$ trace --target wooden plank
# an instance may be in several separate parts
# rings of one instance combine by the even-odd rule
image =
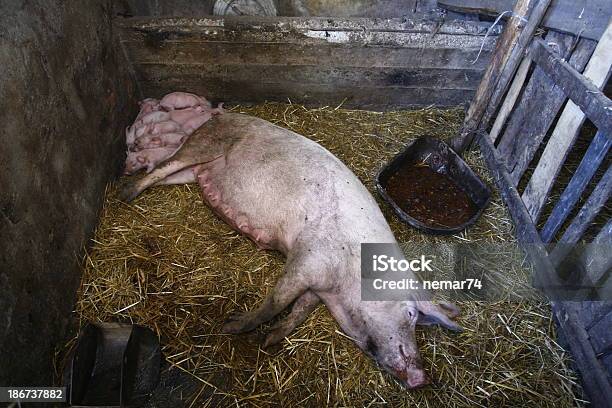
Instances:
[[[472,64],[478,53],[478,49],[465,46],[440,48],[434,47],[428,43],[413,47],[363,47],[340,44],[282,44],[235,42],[195,42],[188,40],[167,41],[160,47],[144,47],[142,41],[127,41],[123,43],[133,63],[159,63],[170,62],[177,64],[199,62],[211,65],[233,65],[237,64],[252,65],[318,65],[324,67],[340,66],[347,67],[433,68],[485,70],[491,53],[486,49],[476,63]]]
[[[421,87],[417,88],[397,88],[389,87],[382,89],[378,87],[333,87],[328,84],[302,84],[287,82],[268,83],[227,81],[211,82],[196,81],[187,83],[170,80],[159,82],[141,82],[143,94],[149,97],[160,97],[167,93],[174,91],[193,92],[204,96],[208,99],[217,102],[224,102],[232,104],[243,104],[260,103],[264,101],[292,102],[312,106],[337,106],[341,104],[345,107],[380,111],[433,105],[440,106],[456,106],[469,100],[474,95],[474,90],[438,89]]]
[[[490,101],[499,85],[503,88],[507,87],[507,82],[497,84],[503,73],[506,82],[513,76],[509,72],[513,73],[523,57],[523,53],[547,8],[551,0],[542,0],[536,2],[532,0],[518,0],[513,10],[514,16],[527,16],[531,5],[535,3],[529,16],[529,21],[523,26],[519,17],[514,17],[510,20],[498,42],[490,63],[477,90],[476,95],[467,113],[460,135],[454,139],[451,144],[455,151],[461,153],[471,142],[475,131],[478,127]]]
[[[523,88],[523,86],[531,65],[531,59],[528,57],[524,57],[518,69],[511,86],[497,115],[495,121],[489,134],[492,142],[495,143],[503,126],[513,109],[517,99]]]
[[[608,279],[602,279],[598,285],[597,291],[596,296],[597,294],[597,298],[608,302],[612,302],[612,279],[610,279],[608,274]],[[609,271],[612,267],[608,267],[607,271]],[[612,371],[610,371],[611,376],[612,375]]]
[[[542,22],[542,26],[569,33],[593,40],[599,40],[605,29],[612,11],[612,6],[609,0],[554,0]],[[438,5],[453,11],[469,13],[475,13],[496,16],[504,11],[512,9],[515,0],[438,0]]]
[[[584,322],[584,326],[586,330],[588,330],[597,323],[609,313],[612,313],[612,301],[585,301],[580,303],[579,314],[579,318]]]
[[[531,26],[531,23],[527,23],[526,28],[520,35],[516,46],[510,50],[510,56],[501,73],[498,80],[492,95],[486,108],[480,123],[480,128],[486,128],[489,126],[491,119],[495,114],[502,98],[506,91],[511,80],[514,76],[520,61],[524,58],[524,54],[538,25],[538,22]],[[529,19],[537,19],[541,21],[542,16],[546,11],[550,1],[542,2],[541,1],[534,6],[534,10],[531,13]]]
[[[553,265],[557,266],[561,264],[565,258],[584,233],[609,198],[612,191],[612,166],[610,166],[602,178],[598,183],[594,190],[579,212],[565,231],[550,255]]]
[[[193,19],[183,18],[133,19],[117,20],[122,42],[139,76],[139,83],[144,92],[170,92],[173,88],[194,91],[205,91],[205,95],[214,99],[244,103],[291,100],[311,105],[318,103],[336,105],[346,99],[347,106],[381,110],[425,106],[431,104],[446,106],[462,104],[470,100],[485,64],[471,66],[470,62],[480,49],[487,24],[465,22],[458,24],[406,19],[342,19],[282,18],[274,19],[242,17]],[[494,35],[486,38],[484,60],[495,41]],[[402,87],[406,88],[405,95],[399,95]]]
[[[190,33],[177,33],[165,31],[123,31],[121,35],[121,42],[139,43],[150,49],[160,49],[170,44],[191,43],[194,47],[200,44],[215,43],[275,44],[287,46],[302,45],[323,45],[377,47],[404,47],[461,48],[479,50],[484,40],[484,48],[487,52],[493,48],[496,36],[484,38],[468,34],[460,34],[426,33],[406,31],[362,31],[358,32],[337,30],[333,31],[326,31],[312,30],[304,32],[251,30],[237,31],[226,29],[217,29],[209,31]]]
[[[532,58],[545,72],[558,85],[598,128],[608,135],[612,136],[612,100],[606,97],[600,89],[594,83],[583,76],[575,70],[567,63],[553,53],[543,41],[537,40],[534,44],[534,49],[532,53]]]
[[[566,157],[577,136],[584,120],[585,116],[575,103],[569,101],[563,111],[528,184],[522,196],[524,202],[533,220],[537,222],[553,184]],[[608,52],[612,44],[612,24],[610,24],[598,44],[583,74],[585,78],[590,79],[596,87],[600,88],[604,86],[607,81],[612,63],[612,53]]]
[[[533,282],[535,287],[541,290],[551,299],[558,299],[563,298],[563,287],[552,264],[548,258],[548,254],[525,208],[515,187],[511,184],[509,175],[502,164],[501,158],[490,141],[490,137],[484,133],[479,139],[479,146],[495,182],[499,189],[503,200],[510,212],[515,226],[515,234],[520,246],[527,255],[534,268]]]
[[[463,35],[484,36],[491,24],[485,22],[463,21],[458,20],[444,21],[429,19],[404,17],[379,19],[375,18],[310,17],[216,16],[200,17],[143,17],[121,18],[114,19],[113,23],[122,31],[122,35],[129,32],[138,32],[165,35],[179,37],[185,35],[191,36],[197,33],[212,34],[216,31],[225,30],[239,33],[252,31],[263,32],[305,33],[312,31],[331,32],[342,31],[356,33],[388,32]],[[501,33],[501,28],[495,28],[491,34],[495,36]]]
[[[471,70],[423,69],[338,67],[260,65],[262,66],[191,64],[139,64],[134,67],[139,82],[155,82],[196,83],[200,81],[206,83],[222,81],[251,82],[262,85],[278,83],[285,83],[327,85],[331,87],[369,87],[420,88],[424,87],[433,88],[475,90],[480,78],[480,72]]]
[[[588,331],[589,337],[595,353],[598,354],[608,351],[612,350],[612,313],[609,313],[599,321],[592,327]]]
[[[489,168],[504,200],[510,211],[516,227],[516,234],[519,242],[536,269],[536,276],[534,280],[541,286],[547,287],[546,282],[554,282],[558,284],[555,271],[547,255],[546,251],[516,190],[512,185],[505,169],[501,164],[501,160],[492,144],[488,135],[484,134],[479,140],[480,147]],[[607,374],[598,360],[589,341],[588,336],[576,312],[576,302],[564,302],[555,297],[556,292],[549,289],[547,293],[553,296],[551,304],[561,331],[571,350],[576,364],[582,377],[584,388],[594,406],[610,407],[609,395],[612,395],[612,388],[608,380]]]
[[[535,155],[540,145],[550,128],[567,98],[563,89],[546,75],[541,67],[537,66],[532,76],[533,86],[530,90],[530,99],[524,102],[526,108],[522,112],[523,117],[517,117],[513,127],[508,127],[508,134],[504,136],[505,140],[510,142],[511,151],[503,151],[514,183],[518,185],[522,176]],[[592,53],[597,43],[587,39],[581,39],[578,44],[569,61],[570,66],[582,71]],[[560,40],[554,44],[562,44]],[[565,34],[555,33],[559,35]]]
[[[561,108],[567,97],[561,88],[554,83],[539,66],[536,66],[523,92],[520,104],[512,115],[498,146],[500,154],[505,158],[506,165],[515,186],[530,162]],[[581,39],[569,62],[578,69],[584,68],[595,47],[595,42]],[[546,39],[546,43],[557,44],[553,49],[563,57],[569,53],[574,40],[571,36],[555,32],[550,32]]]
[[[487,25],[476,22],[460,22],[446,23],[424,20],[398,19],[380,19],[295,18],[231,17],[227,16],[223,18],[151,18],[115,19],[122,42],[137,42],[143,44],[148,48],[161,48],[168,44],[187,42],[195,44],[210,42],[239,43],[255,43],[309,45],[350,45],[396,47],[412,47],[425,44],[430,47],[447,48],[467,48],[480,49]],[[492,49],[498,29],[494,31],[484,42],[485,49]]]
[[[612,407],[612,399],[609,398],[612,394],[612,387],[609,381],[607,373],[595,353],[590,342],[588,334],[585,329],[577,311],[579,307],[579,302],[561,302],[551,301],[553,311],[564,337],[568,343],[573,356],[574,363],[578,369],[582,378],[582,385],[593,407]]]
[[[612,375],[612,352],[609,352],[604,354],[601,358],[602,364],[605,368],[611,377]]]
[[[549,243],[569,215],[588,184],[596,172],[612,145],[612,138],[607,137],[602,131],[598,131],[586,152],[568,185],[564,190],[547,221],[540,233],[544,243]]]
[[[584,251],[581,256],[582,263],[586,276],[586,280],[594,283],[600,285],[599,295],[599,299],[612,300],[612,288],[609,286],[612,281],[612,277],[608,276],[606,283],[601,281],[612,268],[612,254],[609,249],[612,248],[612,218],[602,228],[592,243],[587,244]],[[609,304],[612,308],[612,303]]]

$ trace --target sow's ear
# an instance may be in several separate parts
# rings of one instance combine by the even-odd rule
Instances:
[[[451,319],[457,317],[459,314],[459,309],[455,306],[449,303],[434,304],[430,302],[426,302],[420,301],[417,306],[419,312],[417,324],[424,325],[430,325],[437,324],[454,331],[459,332],[463,331],[463,328]]]

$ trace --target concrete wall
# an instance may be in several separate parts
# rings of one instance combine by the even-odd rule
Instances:
[[[127,75],[126,66],[112,41],[111,2],[102,0],[81,1],[3,0],[0,4],[0,158],[0,386],[50,384],[53,376],[52,361],[56,347],[64,341],[80,277],[80,263],[84,247],[95,226],[106,183],[119,172],[124,156],[123,128],[134,106],[135,90]]]

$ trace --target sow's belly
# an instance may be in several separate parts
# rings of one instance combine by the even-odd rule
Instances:
[[[345,245],[357,247],[364,242],[394,242],[394,238],[375,200],[353,173],[333,162],[326,166],[296,166],[286,160],[267,161],[261,160],[239,160],[231,156],[201,166],[197,180],[202,190],[203,198],[218,216],[239,232],[253,240],[259,248],[274,249],[286,253],[291,250],[298,238],[328,241],[328,246]]]

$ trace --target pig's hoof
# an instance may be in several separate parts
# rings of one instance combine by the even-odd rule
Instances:
[[[119,191],[118,196],[119,200],[128,203],[138,196],[139,193],[137,189],[136,189],[132,186],[126,186]]]
[[[249,312],[239,312],[231,315],[225,323],[221,329],[223,333],[230,334],[237,334],[247,332],[252,330],[257,326],[253,322]]]
[[[283,326],[273,327],[266,337],[266,338],[263,344],[263,348],[268,348],[275,345],[280,343],[285,338],[289,335],[291,330],[287,330],[287,328]]]

